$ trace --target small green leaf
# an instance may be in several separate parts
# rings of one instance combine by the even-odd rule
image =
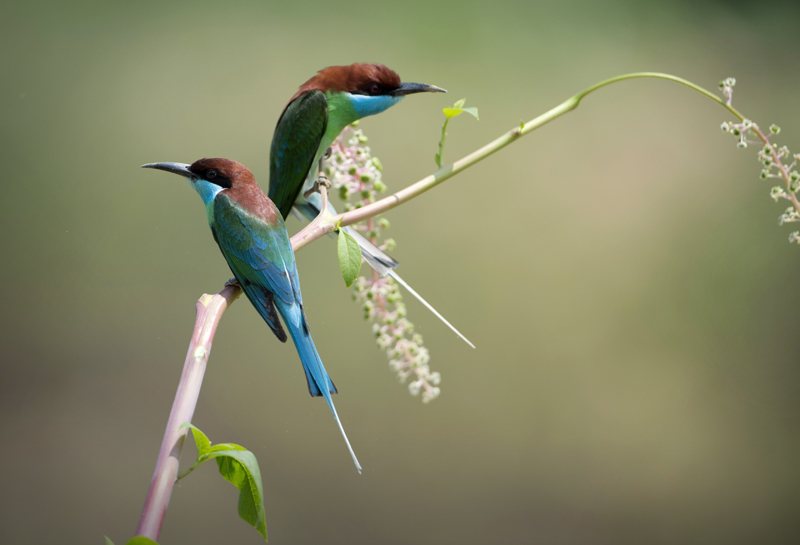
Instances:
[[[356,279],[361,268],[362,256],[360,248],[356,240],[343,229],[340,228],[338,239],[338,254],[339,262],[343,278],[347,287],[350,287]]]
[[[142,536],[136,536],[128,541],[125,545],[158,545],[158,543],[149,538]]]
[[[447,118],[448,119],[455,117],[461,114],[464,110],[460,108],[445,108],[444,107],[443,112]]]
[[[462,111],[468,113],[472,115],[477,119],[475,120],[479,119],[478,114],[478,109],[475,107],[469,107],[467,108],[462,108]]]
[[[206,435],[201,431],[190,423],[186,422],[181,425],[180,428],[188,428],[192,430],[192,433],[198,453],[198,457],[199,457],[207,453],[210,449],[210,441]]]
[[[253,527],[267,540],[262,482],[257,461],[253,453],[237,445],[229,445],[236,448],[230,450],[214,452],[210,456],[216,458],[220,473],[227,480],[236,486],[240,492],[238,507],[239,516]]]
[[[107,537],[109,536],[104,536],[106,545],[114,545],[113,541],[109,538]]]
[[[453,108],[459,109],[462,108],[466,100],[466,98],[462,98],[455,103],[454,104]]]
[[[257,461],[253,453],[239,445],[228,443],[223,443],[211,446],[208,437],[196,427],[189,423],[184,423],[181,427],[191,428],[198,452],[198,458],[192,466],[178,477],[179,479],[187,475],[201,464],[213,458],[217,461],[219,470],[223,477],[237,487],[240,492],[238,506],[238,512],[240,517],[252,526],[267,540],[262,481]],[[141,542],[133,545],[150,545],[149,543]]]

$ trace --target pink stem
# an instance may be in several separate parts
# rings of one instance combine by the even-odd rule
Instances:
[[[790,198],[795,208],[800,212],[800,201],[791,189],[791,181],[788,170],[791,169],[784,165],[780,157],[774,147],[770,146],[771,153],[776,167],[779,171],[786,184]],[[768,145],[770,144],[769,139],[756,125],[750,129],[757,134],[764,144]]]
[[[179,426],[186,422],[191,422],[196,405],[216,329],[224,312],[242,293],[238,285],[227,285],[224,289],[215,295],[204,294],[196,304],[196,322],[180,380],[159,453],[155,470],[136,532],[136,536],[145,536],[157,542],[177,475],[181,450],[188,430]]]

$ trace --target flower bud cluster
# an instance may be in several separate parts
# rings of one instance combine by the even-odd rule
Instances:
[[[743,119],[740,123],[732,122],[726,122],[721,125],[721,130],[738,138],[737,147],[746,148],[750,144],[761,144],[761,148],[757,154],[757,158],[762,167],[760,178],[764,180],[775,178],[782,180],[783,184],[771,188],[770,197],[777,202],[781,199],[789,200],[792,205],[779,218],[779,224],[794,222],[800,221],[800,201],[797,196],[800,186],[800,172],[794,169],[800,159],[800,154],[792,154],[787,146],[780,146],[770,142],[771,137],[778,135],[781,129],[776,124],[771,125],[768,132],[762,131],[757,124],[748,119]],[[732,88],[735,84],[735,78],[728,78],[720,82],[720,87],[727,103],[730,107],[732,95]],[[789,241],[800,243],[800,235],[796,232],[790,235]],[[747,140],[748,136],[758,138],[758,142]]]
[[[735,78],[729,77],[719,82],[719,87],[722,93],[726,100],[726,104],[729,106],[731,105],[733,89],[736,83]]]
[[[382,165],[379,159],[371,156],[371,148],[367,145],[368,139],[360,129],[355,128],[358,122],[345,128],[331,146],[331,157],[326,161],[325,166],[326,175],[338,193],[341,200],[345,201],[345,210],[348,211],[375,202],[377,194],[388,190],[382,179]],[[353,197],[355,202],[347,202]]]
[[[738,140],[737,147],[742,148],[747,148],[749,144],[756,144],[757,141],[747,140],[747,136],[758,137],[757,131],[759,127],[749,119],[744,119],[741,123],[725,122],[720,127],[722,131],[734,135]]]
[[[359,277],[354,284],[353,299],[361,304],[365,320],[373,322],[373,330],[378,346],[388,355],[390,368],[397,373],[398,378],[404,383],[409,381],[409,392],[415,396],[420,395],[425,404],[439,396],[441,376],[438,372],[432,372],[429,365],[430,356],[421,336],[414,331],[414,325],[407,319],[406,310],[399,287],[391,277],[380,278],[374,270],[367,275]],[[388,190],[382,179],[382,166],[379,159],[371,156],[368,140],[356,123],[346,128],[331,146],[331,157],[325,162],[325,171],[348,211],[375,202],[378,194]],[[363,225],[353,225],[367,238],[382,250],[391,252],[396,246],[394,239],[381,237],[383,230],[391,227],[388,220],[379,216],[367,220]]]
[[[424,346],[422,336],[414,331],[414,324],[407,319],[406,309],[397,283],[390,277],[381,278],[374,274],[369,278],[359,277],[355,284],[354,299],[362,304],[365,319],[373,322],[372,328],[377,344],[388,355],[390,368],[395,371],[402,384],[410,380],[409,391],[414,396],[421,395],[423,403],[427,403],[439,396],[441,376],[438,372],[432,372],[429,365],[430,357],[428,349]]]
[[[782,225],[785,223],[795,222],[800,221],[800,213],[793,207],[789,207],[779,218],[779,224]]]

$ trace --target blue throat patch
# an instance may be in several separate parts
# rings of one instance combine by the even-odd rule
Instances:
[[[190,178],[190,184],[200,196],[203,201],[204,205],[208,206],[213,200],[216,195],[224,189],[224,188],[220,186],[207,181],[207,180],[200,178]]]
[[[386,95],[372,96],[348,94],[354,109],[359,117],[365,117],[381,113],[397,103],[404,97],[402,96],[394,96]]]

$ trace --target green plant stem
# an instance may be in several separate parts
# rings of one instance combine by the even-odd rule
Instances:
[[[445,145],[447,134],[446,130],[450,117],[446,117],[445,121],[442,128],[442,133],[441,138],[439,144],[439,152],[436,157],[437,166],[441,168],[442,164]]]
[[[523,136],[543,126],[553,120],[577,108],[584,97],[601,88],[617,82],[640,78],[652,78],[672,81],[693,89],[723,107],[740,121],[744,120],[744,116],[718,96],[688,80],[667,74],[652,72],[641,72],[617,76],[598,83],[571,97],[556,107],[528,122],[509,131],[498,138],[450,165],[439,168],[436,172],[409,186],[385,198],[363,207],[310,224],[291,239],[295,251],[331,231],[340,221],[342,226],[351,225],[385,212],[424,193],[455,175],[481,161]],[[761,139],[767,142],[763,134],[758,134]],[[442,141],[439,146],[442,153]]]

